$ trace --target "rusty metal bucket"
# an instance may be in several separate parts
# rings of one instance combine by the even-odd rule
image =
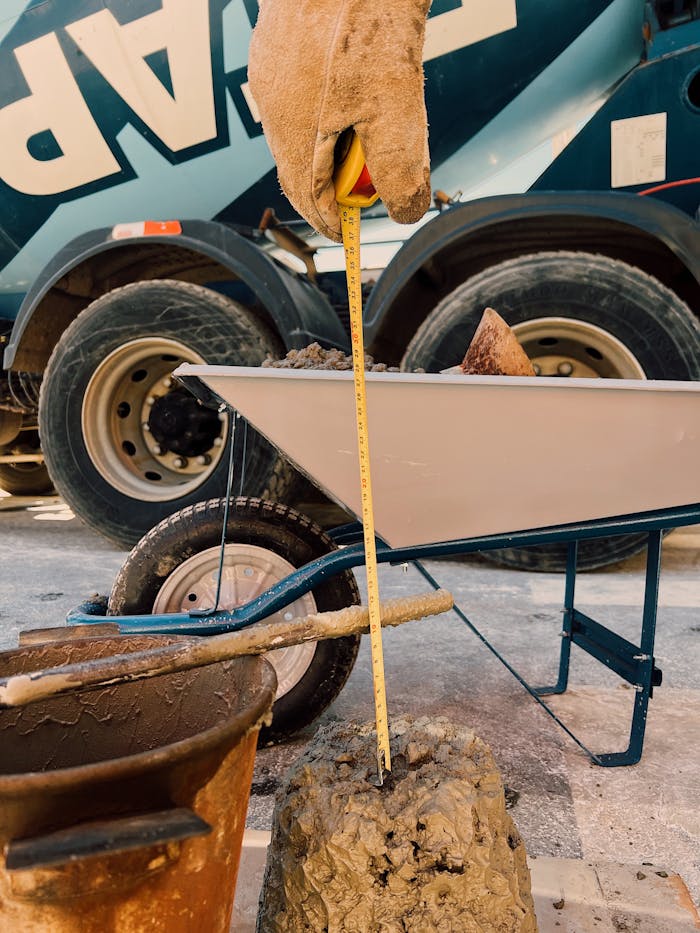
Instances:
[[[225,931],[229,928],[258,731],[271,708],[277,684],[273,668],[261,657],[245,657],[141,681],[91,689],[0,712],[0,930],[101,932],[106,931]],[[0,676],[9,676],[185,640],[170,635],[87,638],[34,645],[0,653]]]

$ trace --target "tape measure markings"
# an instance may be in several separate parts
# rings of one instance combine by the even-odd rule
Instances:
[[[380,611],[369,446],[362,311],[362,299],[359,254],[360,206],[339,206],[345,256],[349,306],[360,474],[360,485],[364,539],[371,652],[377,738],[377,759],[380,785],[383,779],[383,770],[391,771],[391,767]]]

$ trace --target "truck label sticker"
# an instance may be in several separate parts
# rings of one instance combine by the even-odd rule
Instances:
[[[611,187],[617,188],[662,181],[666,178],[667,113],[663,112],[619,120],[611,121]]]
[[[516,0],[464,0],[451,9],[441,13],[439,4],[433,3],[433,9],[427,22],[423,60],[428,61],[506,31],[517,27]]]

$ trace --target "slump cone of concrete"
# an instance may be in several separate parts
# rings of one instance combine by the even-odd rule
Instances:
[[[396,719],[391,726],[392,771],[380,789],[369,782],[377,776],[374,724],[337,723],[321,728],[307,750],[291,770],[277,798],[257,926],[258,933],[321,933],[386,933],[439,931],[463,933],[537,933],[525,847],[505,806],[503,784],[488,746],[471,732],[444,719]]]
[[[501,316],[493,309],[487,308],[484,313],[470,344],[460,368],[465,375],[485,375],[536,376],[535,371],[528,357],[510,328]]]

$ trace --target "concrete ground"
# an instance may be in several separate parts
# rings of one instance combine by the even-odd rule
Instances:
[[[621,863],[541,856],[529,858],[532,892],[539,933],[683,933],[700,928],[700,917],[690,899],[686,886],[680,876],[644,864],[637,866]],[[262,885],[269,834],[265,831],[246,830],[230,933],[255,933],[259,896]]]
[[[389,715],[445,716],[471,727],[491,745],[509,791],[514,818],[524,838],[531,859],[574,859],[579,863],[628,865],[639,872],[680,874],[697,906],[700,900],[700,527],[675,532],[665,541],[656,652],[665,679],[651,702],[643,759],[637,766],[611,769],[596,767],[454,615],[408,624],[385,633],[384,644]],[[79,524],[59,500],[25,501],[0,495],[0,648],[16,647],[19,629],[61,624],[66,612],[93,592],[107,592],[125,555]],[[475,623],[532,683],[550,683],[556,674],[563,581],[559,575],[522,573],[489,565],[477,557],[430,562],[429,569]],[[594,751],[613,751],[626,747],[633,692],[593,660],[573,650],[570,691],[551,705]],[[610,568],[579,577],[579,608],[634,642],[638,640],[644,563],[640,555]],[[248,817],[249,828],[264,831],[270,828],[274,791],[314,730],[310,729],[283,747],[259,749]],[[340,697],[324,717],[374,718],[369,647],[365,638],[358,662]],[[413,569],[382,568],[380,587],[383,598],[423,590],[426,585]],[[619,930],[647,928],[617,925]]]

